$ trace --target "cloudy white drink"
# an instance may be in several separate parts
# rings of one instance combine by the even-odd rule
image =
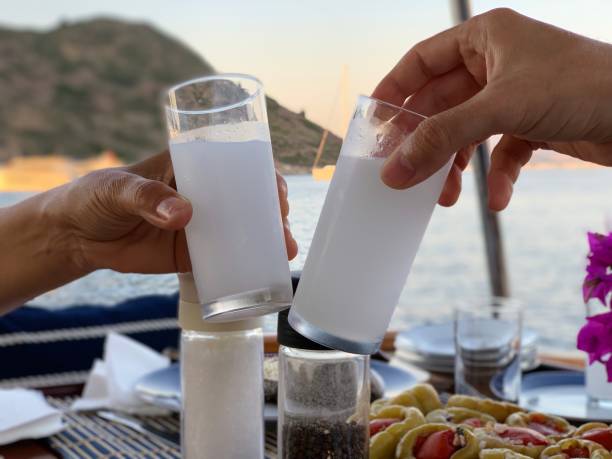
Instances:
[[[289,319],[293,327],[313,340],[328,346],[354,353],[371,353],[377,349],[387,328],[423,236],[448,171],[447,166],[424,182],[410,189],[399,191],[388,188],[381,180],[380,173],[385,158],[376,156],[378,134],[382,133],[384,123],[370,117],[375,117],[373,108],[360,114],[359,110],[348,131],[304,267]],[[371,98],[360,98],[360,104],[375,104]]]
[[[170,137],[170,150],[178,191],[190,201],[193,207],[193,216],[186,228],[187,243],[198,295],[205,319],[219,321],[235,320],[277,311],[291,304],[292,290],[279,203],[279,199],[263,93],[259,82],[253,78],[240,75],[221,75],[187,82],[170,91],[167,112]]]

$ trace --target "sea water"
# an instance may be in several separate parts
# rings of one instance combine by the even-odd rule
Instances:
[[[271,145],[269,141],[255,140],[228,142],[201,140],[197,139],[179,143],[174,141],[170,143],[171,156],[179,192],[191,201],[193,208],[193,216],[186,228],[188,246],[200,303],[206,304],[255,292],[267,291],[272,302],[280,300],[290,304],[292,293],[289,267],[287,259]]]
[[[357,343],[378,343],[384,335],[431,216],[448,169],[444,168],[428,180],[410,189],[400,191],[389,188],[381,181],[380,174],[384,159],[367,156],[354,156],[350,150],[357,147],[348,136],[342,151],[321,214],[293,303],[291,323],[295,326],[300,321],[331,336]],[[310,338],[338,347],[337,342],[307,333]],[[341,350],[355,351],[351,346]],[[299,332],[307,331],[302,327]]]

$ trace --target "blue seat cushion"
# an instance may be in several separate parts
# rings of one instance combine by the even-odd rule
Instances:
[[[110,331],[115,331],[129,336],[160,352],[167,348],[178,348],[179,332],[177,321],[178,294],[166,296],[162,295],[137,297],[111,307],[93,305],[73,306],[58,310],[51,310],[30,306],[24,306],[0,317],[0,387],[39,387],[72,384],[84,382],[94,360],[102,357],[105,336]]]

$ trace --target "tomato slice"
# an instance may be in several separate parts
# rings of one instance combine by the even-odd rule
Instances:
[[[418,438],[415,444],[413,452],[416,459],[448,459],[453,455],[457,448],[453,445],[455,433],[452,429],[435,432],[427,436]]]
[[[602,428],[590,430],[586,432],[582,435],[582,438],[588,440],[595,442],[601,445],[608,450],[612,450],[612,428]]]
[[[588,458],[590,457],[590,453],[588,449],[589,448],[577,446],[572,446],[572,447],[562,450],[562,453],[566,454],[569,458]]]
[[[370,422],[369,426],[370,432],[370,436],[372,436],[388,427],[393,424],[402,421],[398,418],[383,418],[381,419],[375,419]]]
[[[502,438],[507,439],[511,442],[517,444],[526,445],[530,444],[536,446],[547,445],[550,443],[545,436],[538,432],[528,428],[516,427],[509,427],[498,425],[496,429],[497,434]]]
[[[556,435],[560,433],[560,431],[553,427],[547,424],[538,422],[530,422],[526,427],[542,434],[546,436],[551,435]]]
[[[479,418],[468,418],[461,422],[463,424],[469,425],[470,426],[479,428],[484,426],[484,422]]]

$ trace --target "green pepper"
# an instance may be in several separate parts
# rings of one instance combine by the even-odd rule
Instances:
[[[485,413],[467,408],[455,407],[450,407],[434,410],[427,414],[426,418],[428,422],[437,423],[446,423],[459,424],[469,419],[477,419],[482,421],[483,425],[491,422],[495,423],[495,418]]]
[[[516,412],[524,411],[517,405],[512,403],[495,401],[490,399],[484,399],[476,397],[463,395],[453,395],[448,399],[447,407],[458,407],[467,408],[482,412],[491,415],[499,422],[504,422],[508,416]]]
[[[588,452],[589,456],[587,457],[595,459],[611,458],[612,455],[606,451],[604,447],[592,441],[573,438],[567,438],[554,445],[550,446],[543,450],[540,456],[541,459],[565,459],[569,457],[583,457],[585,456],[572,454],[570,452],[583,451]]]
[[[397,405],[417,407],[425,414],[442,407],[442,404],[436,391],[430,384],[418,384],[413,387],[405,391],[390,399],[388,403]]]
[[[512,450],[505,448],[497,448],[493,449],[486,449],[482,450],[479,454],[479,459],[532,459],[528,456],[524,455]]]
[[[412,407],[405,407],[397,405],[391,405],[383,408],[371,419],[397,418],[401,418],[402,421],[392,424],[384,430],[374,435],[370,440],[370,451],[369,455],[370,459],[394,459],[397,445],[406,432],[426,423],[425,418],[419,409]]]

